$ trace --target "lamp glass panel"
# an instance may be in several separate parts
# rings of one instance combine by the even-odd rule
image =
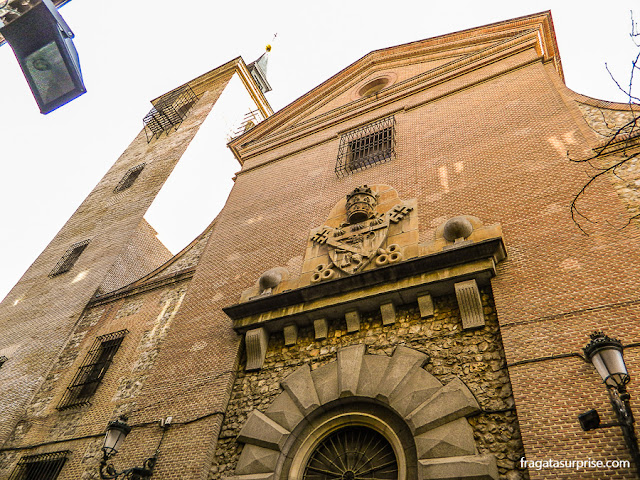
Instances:
[[[126,436],[126,434],[122,429],[118,428],[108,428],[105,436],[103,448],[108,451],[109,454],[117,452],[122,444]]]
[[[610,374],[621,373],[627,374],[627,371],[622,354],[619,349],[612,348],[610,349],[604,349],[600,352],[603,360],[608,369]]]
[[[591,361],[592,363],[603,380],[606,382],[610,374],[601,356],[601,352],[597,352],[592,355]]]
[[[622,385],[628,382],[628,376],[622,353],[619,349],[613,348],[608,349],[604,349],[600,352],[602,360],[605,364],[611,378],[611,380],[607,382],[611,385]]]
[[[44,104],[47,104],[65,95],[74,90],[75,86],[59,49],[55,42],[51,42],[25,57],[25,65]]]

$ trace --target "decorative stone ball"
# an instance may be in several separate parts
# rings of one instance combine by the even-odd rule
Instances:
[[[276,270],[272,269],[265,272],[260,276],[259,281],[259,286],[261,294],[266,290],[274,288],[280,284],[282,280],[282,274]]]
[[[466,217],[462,216],[458,216],[450,219],[445,223],[443,234],[444,238],[448,241],[454,241],[459,238],[466,238],[473,232],[473,227],[470,221]]]

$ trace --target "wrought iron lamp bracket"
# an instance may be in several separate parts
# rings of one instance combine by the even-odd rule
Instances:
[[[158,457],[155,455],[146,459],[143,463],[143,467],[132,467],[118,472],[112,464],[108,464],[107,461],[109,457],[104,451],[103,454],[103,458],[100,465],[100,479],[105,480],[119,479],[126,480],[141,480],[150,478],[152,474]]]

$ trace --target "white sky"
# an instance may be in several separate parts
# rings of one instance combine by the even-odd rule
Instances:
[[[353,0],[314,2],[288,1],[255,1],[219,2],[200,0],[181,2],[161,0],[105,1],[74,0],[59,10],[76,35],[75,40],[88,93],[45,117],[40,114],[9,46],[0,46],[0,251],[3,256],[0,269],[0,298],[4,297],[140,130],[143,117],[151,107],[149,100],[241,54],[247,63],[257,58],[277,32],[267,75],[273,91],[266,95],[276,111],[372,50],[440,35],[551,9],[567,85],[576,92],[602,99],[624,101],[605,70],[606,61],[621,81],[628,81],[631,61],[637,52],[629,37],[630,11],[634,6],[640,20],[640,7],[637,1],[496,1],[458,0],[454,2]]]

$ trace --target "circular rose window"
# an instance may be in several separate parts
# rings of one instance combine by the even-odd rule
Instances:
[[[398,464],[393,448],[384,436],[372,429],[360,426],[349,426],[336,431],[324,438],[316,447],[309,458],[303,476],[304,480],[327,480],[331,479],[346,480],[365,480],[386,479],[390,480],[398,478]]]
[[[364,97],[369,96],[381,90],[386,87],[390,83],[390,79],[386,77],[382,77],[368,83],[361,88],[358,92],[358,96]]]
[[[397,74],[394,72],[386,72],[384,73],[378,74],[373,78],[369,78],[355,87],[355,88],[352,92],[352,98],[355,100],[371,96],[392,85],[397,81]]]

